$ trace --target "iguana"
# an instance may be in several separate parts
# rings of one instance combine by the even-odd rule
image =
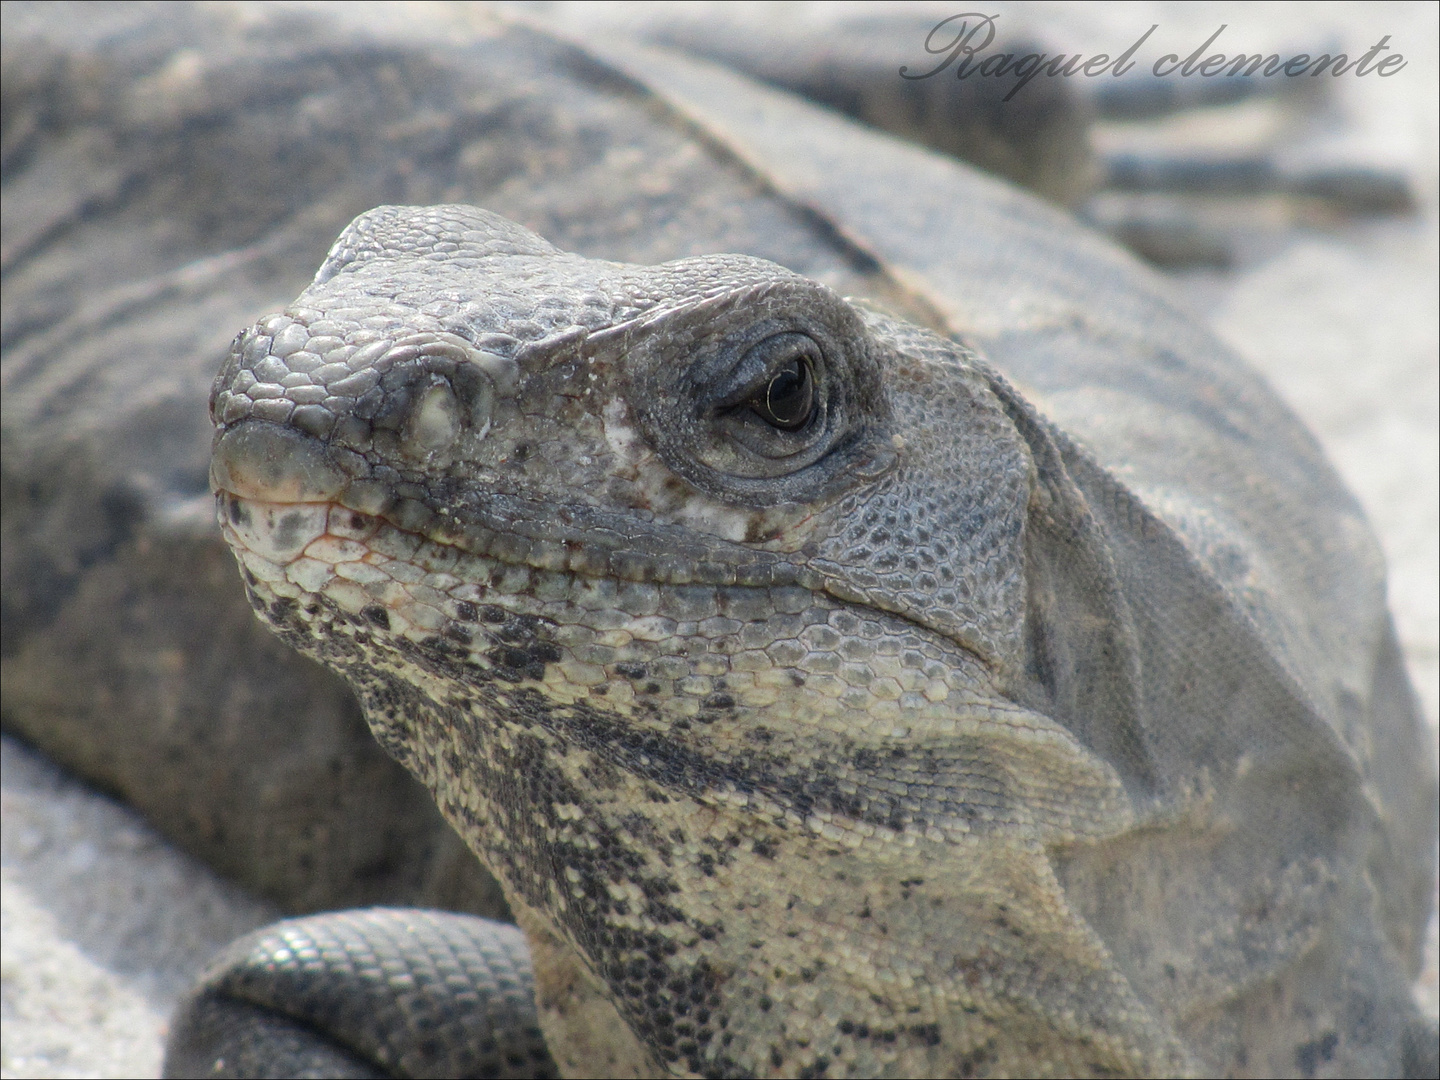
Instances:
[[[955,331],[985,342],[989,359],[760,259],[717,254],[646,267],[569,256],[512,222],[467,206],[383,207],[353,222],[297,302],[239,335],[215,386],[213,484],[255,608],[284,638],[348,678],[380,742],[430,786],[441,808],[500,879],[536,954],[541,1023],[562,1070],[711,1075],[1142,1075],[1285,1070],[1312,1059],[1344,1073],[1415,1069],[1426,1039],[1401,970],[1428,913],[1426,862],[1435,806],[1413,707],[1359,517],[1306,436],[1259,383],[1181,316],[1125,261],[1009,191],[954,173],[968,246],[941,255],[967,289],[929,294]],[[823,134],[790,144],[810,182],[825,169]],[[1064,282],[1028,272],[1066,260]]]
[[[1285,1070],[1312,1044],[1341,1070],[1393,1071],[1421,1028],[1401,967],[1429,912],[1424,859],[1433,796],[1402,667],[1379,600],[1347,617],[1314,583],[1363,566],[1356,513],[1272,398],[1133,277],[1126,313],[1056,319],[1025,302],[1077,298],[993,279],[965,300],[1018,299],[992,317],[1028,339],[998,360],[1051,402],[1094,394],[1104,409],[1058,409],[1073,437],[967,347],[857,305],[771,262],[722,254],[645,267],[568,256],[509,220],[465,206],[383,207],[355,220],[298,301],[240,334],[215,384],[212,483],[255,610],[288,641],[354,685],[380,743],[411,769],[498,878],[536,953],[542,1026],[563,1070],[650,1075],[1146,1075]],[[1009,229],[1021,250],[1042,215],[977,182],[965,203],[974,230]],[[1057,228],[1048,243],[1119,277],[1127,265]],[[1364,664],[1342,666],[1322,636],[1366,644]]]
[[[1076,422],[1077,415],[1094,415],[1095,400],[1085,400],[1087,391],[1071,387],[1047,385],[1037,377],[1037,368],[1024,369],[1027,358],[1042,369],[1056,354],[1058,339],[1068,346],[1077,341],[1090,344],[1090,365],[1081,364],[1081,369],[1093,376],[1104,371],[1105,350],[1095,345],[1095,341],[1115,336],[1117,324],[1122,334],[1144,332],[1162,336],[1154,323],[1157,311],[1152,303],[1136,301],[1136,288],[1144,295],[1147,287],[1137,286],[1130,268],[1117,270],[1106,260],[1092,261],[1094,241],[1087,240],[1050,217],[1028,218],[1034,207],[1002,190],[983,187],[978,191],[962,187],[966,197],[977,198],[980,204],[999,208],[996,216],[999,226],[987,239],[998,238],[1012,243],[1005,251],[986,250],[985,214],[981,213],[960,222],[967,243],[974,244],[976,252],[994,260],[979,269],[955,257],[955,249],[929,252],[913,243],[917,235],[925,235],[945,246],[955,235],[938,228],[945,222],[909,222],[909,231],[889,232],[883,215],[879,218],[860,216],[861,229],[850,231],[856,218],[845,221],[847,231],[839,238],[842,257],[825,267],[825,257],[804,253],[803,245],[782,256],[793,266],[797,265],[810,274],[823,274],[847,291],[863,292],[879,299],[882,305],[941,330],[964,335],[984,346],[985,351],[1012,379],[1022,384],[1023,394],[1039,406],[1042,413],[1072,432],[1080,430]],[[1187,537],[1199,536],[1198,547],[1214,561],[1209,570],[1229,568],[1245,586],[1237,586],[1232,582],[1228,600],[1258,619],[1274,654],[1283,656],[1289,665],[1297,669],[1289,674],[1297,682],[1308,687],[1316,670],[1322,670],[1339,655],[1362,668],[1379,656],[1381,682],[1393,681],[1399,668],[1383,633],[1376,639],[1373,618],[1368,630],[1351,639],[1345,639],[1346,628],[1366,623],[1366,612],[1376,612],[1374,556],[1366,555],[1365,541],[1344,532],[1349,526],[1342,528],[1341,542],[1331,545],[1333,551],[1312,550],[1301,554],[1309,560],[1299,570],[1292,566],[1288,577],[1283,573],[1279,576],[1293,584],[1296,579],[1324,580],[1329,568],[1326,559],[1334,555],[1342,572],[1332,575],[1333,581],[1350,577],[1356,591],[1346,600],[1335,599],[1335,606],[1343,616],[1329,629],[1333,636],[1329,640],[1307,641],[1302,639],[1317,627],[1328,625],[1325,619],[1302,619],[1302,632],[1296,633],[1283,617],[1277,619],[1275,609],[1266,606],[1266,595],[1271,592],[1285,593],[1285,589],[1269,590],[1274,580],[1265,578],[1263,571],[1273,571],[1274,567],[1250,568],[1242,575],[1238,569],[1247,553],[1242,543],[1238,548],[1229,542],[1235,521],[1226,519],[1226,511],[1233,517],[1234,507],[1223,506],[1217,515],[1214,507],[1204,506],[1192,513],[1187,511],[1183,484],[1178,485],[1179,490],[1166,491],[1163,484],[1144,490],[1144,498],[1156,511],[1165,511],[1188,527]],[[1341,506],[1336,518],[1342,523],[1355,521],[1353,510],[1336,492],[1334,481],[1303,436],[1296,435],[1291,421],[1242,375],[1221,363],[1223,378],[1219,384],[1228,390],[1233,386],[1225,379],[1238,378],[1242,398],[1258,396],[1258,400],[1249,401],[1262,413],[1262,421],[1255,426],[1265,437],[1255,444],[1270,446],[1288,439],[1301,449],[1291,457],[1294,468],[1286,481],[1304,481],[1313,487],[1297,486],[1295,500],[1301,503],[1314,502],[1316,507]],[[816,191],[825,196],[860,198],[867,190],[860,177],[847,186],[838,182],[841,174],[826,166],[824,156],[815,157],[813,143],[808,149],[811,154],[797,155],[789,162],[777,157],[768,162],[780,193],[794,205],[816,205]],[[1159,324],[1177,333],[1178,344],[1164,361],[1171,366],[1152,388],[1162,399],[1175,388],[1172,380],[1184,382],[1187,342],[1193,343],[1198,333],[1182,319],[1167,321],[1160,319]],[[744,133],[746,138],[728,139],[723,118],[712,115],[710,133],[723,150],[736,155],[744,165],[753,163],[747,155],[762,153],[766,148],[763,131]],[[886,161],[898,168],[915,164],[914,174],[906,174],[907,182],[916,180],[928,195],[945,191],[945,182],[889,145],[883,143],[885,155],[869,163],[877,168]],[[299,236],[317,230],[303,219],[297,219],[298,232],[293,228],[265,246],[242,253],[237,266],[243,270],[275,257]],[[1314,1040],[1295,1046],[1296,1061],[1341,1062],[1346,1060],[1339,1049],[1340,1035],[1332,1038],[1322,1031]],[[1340,671],[1340,689],[1316,707],[1322,715],[1338,715],[1333,704],[1339,702],[1339,714],[1343,714],[1350,700],[1342,690],[1351,693],[1363,702],[1371,696],[1363,677],[1358,681],[1350,676],[1354,672]],[[654,250],[646,251],[641,243],[638,251],[615,250],[614,240],[584,239],[585,225],[576,219],[573,224],[565,225],[561,232],[576,229],[580,239],[567,241],[568,246],[611,246],[611,253],[636,258],[670,257],[677,252],[664,252],[665,244],[653,245]],[[1269,544],[1273,537],[1265,534],[1272,508],[1256,503],[1240,506],[1241,536],[1248,528],[1262,535],[1261,550],[1271,554]],[[1383,921],[1392,931],[1415,920],[1413,881],[1411,887],[1398,889],[1386,896],[1401,911],[1397,917],[1392,911]],[[203,277],[204,272],[221,273],[228,268],[217,263],[215,267],[200,267],[201,276],[182,277],[165,287],[172,290],[171,294],[201,296],[208,280]],[[1426,809],[1423,805],[1406,807],[1388,816],[1403,823],[1419,823],[1414,831],[1422,835],[1426,832]],[[156,300],[144,295],[129,301],[130,306],[117,309],[118,314],[109,314],[110,325],[124,327],[123,318]],[[681,68],[669,84],[669,106],[685,96],[685,72]],[[1180,479],[1187,483],[1195,482],[1194,466],[1206,464],[1203,460],[1176,463],[1186,466]],[[1008,306],[1031,316],[1030,320],[992,317],[996,311],[1002,311]],[[1082,438],[1091,443],[1104,443],[1106,431],[1082,430]],[[1032,246],[1038,234],[1048,234],[1053,231],[1058,239],[1055,243]],[[21,260],[30,259],[30,268],[35,268],[34,251],[44,251],[44,246],[21,250]],[[675,190],[672,176],[668,185],[662,180],[656,193],[666,197]],[[704,103],[692,94],[686,106],[703,114]],[[27,343],[27,353],[43,354],[45,341]],[[116,507],[116,527],[132,519],[125,517],[125,506]],[[894,217],[899,216],[902,227],[905,207],[895,207],[889,226],[895,225]],[[995,305],[993,293],[985,293],[987,288],[1002,290],[1002,303]],[[1071,337],[1055,337],[1057,325],[1062,329],[1070,324]],[[63,228],[59,233],[40,234],[46,243],[65,235]],[[168,79],[181,78],[186,72],[181,70],[163,72]],[[1371,568],[1356,574],[1351,558]],[[834,130],[822,127],[820,141],[833,137]],[[1122,786],[1137,779],[1122,770]],[[1021,226],[1027,219],[1034,224],[1034,230],[1027,234]],[[1084,361],[1088,355],[1082,347],[1072,358]],[[1083,710],[1071,709],[1070,721],[1074,723]],[[715,90],[716,95],[735,92],[733,86]],[[623,62],[611,68],[611,74],[625,71]],[[925,204],[921,192],[917,191],[914,205]],[[786,144],[778,139],[770,146],[780,150]],[[573,55],[559,51],[567,62],[573,62]],[[69,341],[75,341],[74,326],[66,328],[70,333]],[[46,414],[41,411],[30,414],[43,421]],[[1248,582],[1252,576],[1261,583],[1251,588]],[[1126,485],[1134,490],[1133,478],[1125,477]],[[7,381],[7,399],[15,384]],[[503,196],[502,201],[515,198],[514,192]],[[1316,542],[1315,549],[1326,548],[1325,542]],[[562,235],[553,229],[545,228],[552,236]],[[621,167],[607,161],[606,169]],[[1062,594],[1056,602],[1070,602]],[[1248,961],[1259,964],[1255,956],[1249,956]],[[1423,873],[1417,869],[1414,877],[1423,878]],[[1064,261],[1058,268],[1054,265],[1057,258]],[[1285,605],[1280,603],[1280,616],[1284,615]],[[764,238],[761,243],[773,241],[774,236]],[[1413,837],[1404,846],[1414,847]],[[1221,420],[1232,419],[1222,411]],[[1395,864],[1403,863],[1403,857],[1396,857]],[[1341,645],[1354,648],[1336,648],[1337,639]],[[7,458],[12,455],[7,442]],[[7,507],[12,499],[7,491]],[[1423,765],[1424,756],[1415,758]],[[1201,350],[1212,347],[1202,343]],[[1178,527],[1173,519],[1170,527]],[[94,325],[104,326],[104,320]],[[860,144],[862,158],[864,144]]]

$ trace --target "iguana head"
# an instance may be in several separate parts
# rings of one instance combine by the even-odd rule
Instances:
[[[949,635],[997,670],[1014,662],[1019,631],[1020,537],[1029,490],[1028,454],[970,355],[858,310],[823,286],[754,257],[714,255],[646,268],[563,254],[537,236],[495,215],[465,207],[379,208],[352,223],[297,304],[242,333],[215,387],[216,489],[244,497],[273,498],[275,480],[459,549],[540,569],[660,585],[797,585],[893,611]],[[261,459],[282,472],[251,475]]]
[[[353,222],[296,304],[241,333],[215,385],[213,487],[256,610],[285,638],[350,679],[380,740],[424,780],[521,909],[535,913],[581,956],[652,1060],[692,1072],[814,1069],[822,1058],[864,1073],[938,1068],[969,1052],[1025,1068],[1024,1031],[1045,1032],[1064,1068],[1133,1066],[1144,1025],[1097,1050],[1077,1009],[1114,1012],[1117,988],[1091,938],[1067,916],[1038,853],[1043,845],[1113,832],[1129,818],[1121,777],[1035,704],[1036,583],[1050,580],[1035,537],[1080,534],[1038,454],[1034,427],[1000,381],[960,346],[856,307],[824,287],[757,258],[721,255],[644,267],[582,259],[484,210],[383,207]]]

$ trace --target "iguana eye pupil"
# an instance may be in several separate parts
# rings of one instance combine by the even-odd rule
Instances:
[[[798,357],[791,360],[772,376],[763,394],[752,400],[752,409],[769,424],[787,431],[796,431],[806,426],[814,415],[814,383],[808,358]]]

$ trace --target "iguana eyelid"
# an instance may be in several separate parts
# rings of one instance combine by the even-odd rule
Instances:
[[[725,380],[725,388],[718,396],[717,411],[742,405],[758,396],[763,396],[770,383],[781,370],[798,356],[803,356],[809,366],[816,389],[824,386],[828,365],[826,353],[813,336],[803,330],[783,330],[766,337],[749,347],[742,358]],[[803,348],[806,342],[813,348]]]

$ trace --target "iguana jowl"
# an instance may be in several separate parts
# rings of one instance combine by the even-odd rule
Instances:
[[[1285,1067],[1309,1043],[1365,1071],[1394,1066],[1414,1009],[1400,969],[1425,903],[1386,901],[1423,857],[1386,819],[1386,804],[1420,783],[1413,714],[1387,623],[1370,632],[1376,648],[1350,730],[1330,714],[1335,686],[1313,680],[1313,642],[1288,645],[1306,624],[1248,532],[1215,510],[1218,467],[1197,470],[1192,492],[1155,485],[1153,444],[1136,445],[1133,477],[1116,476],[1114,432],[1144,431],[1119,393],[1084,450],[968,348],[861,307],[762,259],[713,255],[646,268],[569,256],[493,213],[451,206],[379,209],[356,219],[298,302],[240,335],[216,384],[213,483],[256,610],[285,638],[349,679],[382,743],[430,786],[442,809],[501,880],[535,951],[543,1024],[562,1069],[735,1075],[1158,1074]],[[1270,403],[1216,401],[1230,368],[1191,353],[1182,381],[1150,404],[1226,438]],[[1204,439],[1180,430],[1172,451],[1178,463]]]

